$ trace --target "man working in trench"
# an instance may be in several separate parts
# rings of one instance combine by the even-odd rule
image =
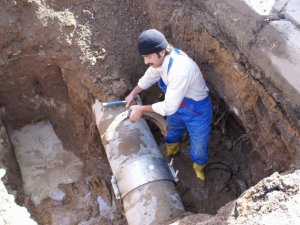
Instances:
[[[151,105],[134,105],[130,107],[132,111],[131,110],[130,121],[138,121],[144,112],[155,112],[163,116],[167,116],[168,133],[165,139],[168,156],[174,155],[179,152],[180,142],[185,131],[187,129],[190,139],[190,154],[197,177],[201,180],[205,180],[204,168],[208,160],[208,149],[212,118],[212,108],[206,85],[200,70],[196,63],[183,52],[169,45],[164,35],[160,32],[154,29],[143,31],[137,41],[139,53],[143,56],[145,64],[149,66],[145,73],[139,80],[137,85],[125,99],[127,102],[127,108],[131,105],[137,94],[153,85],[156,81],[161,90],[165,93],[165,100]]]

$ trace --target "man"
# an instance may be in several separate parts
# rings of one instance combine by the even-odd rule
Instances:
[[[208,160],[208,151],[209,137],[211,129],[212,115],[212,110],[207,88],[200,70],[196,63],[183,52],[169,45],[166,39],[162,33],[154,29],[143,31],[138,39],[138,51],[143,56],[145,64],[149,67],[143,76],[139,80],[137,85],[125,99],[127,102],[127,108],[131,105],[137,94],[153,85],[157,81],[159,86],[165,94],[165,100],[151,105],[134,105],[130,107],[132,111],[131,110],[130,121],[138,121],[144,112],[155,112],[163,116],[167,116],[168,133],[165,139],[168,157],[179,152],[179,145],[186,128],[190,138],[190,154],[197,177],[201,180],[205,180],[205,175],[203,170]]]

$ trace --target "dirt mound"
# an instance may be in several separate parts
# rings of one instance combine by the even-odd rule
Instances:
[[[229,203],[220,209],[216,216],[211,216],[200,214],[191,216],[187,216],[173,225],[201,224],[205,225],[212,224],[229,224],[233,225],[241,224],[245,224],[249,225],[258,224],[264,225],[271,224],[277,225],[282,224],[298,224],[300,217],[300,207],[299,203],[300,195],[300,171],[298,170],[286,175],[282,175],[275,173],[269,177],[259,182],[258,184],[244,192],[241,197],[236,200]]]

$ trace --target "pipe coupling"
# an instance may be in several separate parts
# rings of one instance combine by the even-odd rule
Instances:
[[[169,166],[164,162],[163,158],[153,157],[141,157],[133,161],[126,163],[125,165],[121,165],[120,169],[116,173],[114,177],[113,175],[112,181],[116,197],[123,198],[131,191],[140,186],[152,182],[162,180],[169,180],[175,182],[174,176],[170,170]]]

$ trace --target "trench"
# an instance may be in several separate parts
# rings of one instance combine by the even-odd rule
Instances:
[[[126,224],[121,202],[115,199],[110,182],[111,171],[101,146],[97,146],[95,152],[89,152],[87,157],[78,153],[72,154],[66,150],[67,146],[71,149],[75,149],[79,146],[72,146],[73,138],[63,136],[60,132],[65,133],[68,125],[65,121],[56,125],[49,116],[45,115],[37,118],[33,117],[34,123],[30,123],[20,128],[12,129],[9,123],[1,129],[7,130],[9,136],[7,141],[10,145],[10,153],[4,160],[8,179],[6,183],[8,190],[19,190],[15,194],[16,202],[28,209],[34,219],[40,224],[62,224],[71,224],[75,222],[90,221],[94,224],[101,223]],[[189,155],[189,141],[187,135],[181,144],[181,152],[174,157],[174,167],[179,170],[179,181],[176,187],[186,211],[194,213],[216,214],[219,208],[238,197],[247,188],[255,184],[248,169],[249,164],[260,163],[258,158],[251,154],[252,145],[244,130],[234,117],[227,111],[225,105],[216,97],[212,96],[214,108],[214,122],[211,136],[210,153],[210,160],[205,170],[207,178],[205,182],[196,180]],[[162,135],[156,125],[148,122],[152,132],[166,161],[170,161],[166,154]],[[42,158],[49,157],[50,161],[46,163],[39,161],[39,154],[43,154],[41,148],[54,153],[50,155],[46,154]],[[56,171],[45,172],[44,177],[37,177],[40,172],[46,171],[54,167]],[[95,141],[99,142],[96,130],[92,130]],[[33,168],[25,164],[30,163],[34,164]],[[54,177],[52,181],[48,176]],[[27,185],[22,186],[21,181]],[[54,100],[52,104],[58,104]],[[60,175],[60,179],[54,179]],[[54,88],[49,84],[50,89]],[[24,155],[23,151],[28,151]]]
[[[12,156],[5,158],[9,179],[6,184],[9,189],[18,191],[15,195],[17,203],[28,208],[35,220],[40,224],[59,224],[62,220],[64,225],[76,222],[89,221],[106,223],[110,221],[114,224],[126,224],[122,209],[122,203],[115,199],[110,182],[111,171],[96,131],[94,125],[90,125],[81,131],[76,130],[76,126],[86,126],[76,119],[85,120],[79,115],[72,115],[72,107],[69,101],[66,87],[63,82],[59,68],[53,68],[46,66],[47,70],[43,70],[43,80],[37,81],[33,78],[27,77],[29,87],[24,90],[15,90],[15,94],[22,98],[29,92],[32,96],[33,102],[28,102],[22,114],[16,113],[16,117],[20,115],[19,121],[10,122],[4,119],[5,128],[8,134]],[[174,167],[179,170],[179,181],[177,189],[187,212],[213,214],[217,213],[218,209],[239,196],[246,188],[251,186],[255,183],[248,168],[249,163],[260,165],[259,157],[251,153],[252,145],[243,128],[236,118],[228,111],[224,103],[216,96],[212,95],[214,110],[214,122],[211,136],[210,153],[210,160],[205,170],[207,178],[206,182],[196,180],[189,155],[189,141],[187,136],[181,144],[181,152],[175,156]],[[41,177],[33,183],[29,180],[36,176],[42,170],[35,165],[36,170],[27,167],[29,162],[48,168],[57,167],[56,172],[43,175],[56,177],[60,173],[67,174],[58,181],[46,180]],[[56,155],[49,156],[53,162],[45,163],[38,162],[39,154],[34,149],[43,149],[43,146],[50,146],[49,151],[59,151]],[[162,135],[156,126],[149,122],[153,134],[166,161],[170,161],[166,154]],[[17,158],[24,158],[22,151],[34,151],[29,153],[30,158],[26,161],[16,160],[14,150],[18,149]],[[2,109],[8,110],[11,106],[11,117],[18,101],[14,104],[6,106],[2,105]],[[22,189],[21,180],[29,185],[26,190]],[[79,136],[84,134],[84,140],[78,140]],[[74,154],[69,154],[66,149],[73,150]],[[144,97],[145,104],[151,101]],[[152,93],[159,94],[158,90],[153,90]],[[19,165],[23,168],[21,177]],[[39,69],[40,65],[30,65]],[[46,189],[46,185],[52,185],[50,189]],[[37,188],[41,182],[46,184]],[[33,132],[32,136],[25,133]],[[67,214],[68,220],[63,219]],[[10,94],[4,92],[2,96]],[[32,145],[25,145],[28,141]],[[31,114],[33,109],[36,114]],[[67,112],[66,116],[60,117]],[[65,158],[61,162],[61,157]]]
[[[16,5],[8,3],[1,3],[7,13],[12,19],[0,27],[8,29],[7,36],[2,36],[0,72],[0,112],[1,148],[0,167],[6,169],[6,175],[1,179],[9,193],[14,195],[16,203],[29,211],[31,218],[39,224],[127,224],[122,203],[115,198],[110,181],[112,173],[94,121],[91,106],[94,100],[115,100],[126,96],[145,69],[139,56],[134,50],[133,41],[140,31],[149,26],[153,13],[152,3],[123,1],[119,5],[97,1],[89,1],[82,3],[67,1],[47,1],[47,7],[38,1],[23,3],[17,1]],[[235,82],[230,74],[238,74],[238,78],[248,76],[249,65],[240,62],[238,73],[234,49],[224,47],[222,40],[218,40],[206,30],[203,25],[198,29],[187,29],[185,25],[187,14],[179,19],[185,9],[181,7],[181,11],[174,10],[171,24],[162,27],[169,38],[190,54],[199,65],[208,83],[213,104],[213,120],[210,147],[210,158],[205,170],[207,178],[205,183],[196,179],[189,154],[189,140],[187,135],[181,143],[180,153],[174,157],[174,167],[179,170],[179,182],[176,187],[187,213],[216,214],[220,208],[239,197],[246,189],[254,185],[260,180],[280,168],[284,171],[289,167],[291,155],[278,138],[280,132],[267,131],[268,140],[276,140],[276,146],[284,150],[277,156],[274,150],[267,160],[259,151],[261,140],[257,138],[263,129],[276,129],[276,124],[269,125],[269,121],[262,114],[260,118],[256,116],[267,110],[265,105],[271,101],[262,88],[258,88],[261,97],[251,96],[251,91],[244,89],[245,83]],[[259,106],[251,111],[238,105],[234,106],[245,110],[239,118],[227,99],[233,94],[230,90],[233,85],[243,100],[256,99]],[[154,87],[141,95],[144,105],[163,99],[158,88]],[[167,156],[162,135],[154,124],[147,122],[166,161],[171,160]],[[125,25],[116,25],[120,30],[113,30],[109,28],[111,24],[117,24],[120,19],[124,21]],[[24,10],[32,16],[18,18],[20,10]],[[104,27],[99,26],[99,22],[112,18]],[[264,120],[260,128],[253,120]],[[119,7],[126,8],[128,14],[119,12]],[[39,10],[50,15],[40,18]],[[23,26],[24,30],[17,30],[13,25]],[[61,24],[61,16],[70,16]],[[166,7],[162,11],[168,15],[170,8]],[[118,58],[122,52],[126,52],[122,59]],[[122,40],[111,44],[110,40]],[[87,41],[88,32],[93,33]],[[59,36],[59,42],[55,40],[54,36]],[[180,36],[175,32],[182,29]],[[199,36],[204,44],[199,44]],[[220,91],[222,84],[226,90]],[[242,100],[234,103],[244,104]],[[127,35],[122,34],[126,29]]]

